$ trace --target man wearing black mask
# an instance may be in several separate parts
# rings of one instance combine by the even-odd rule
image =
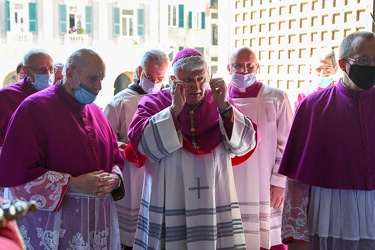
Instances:
[[[375,218],[374,214],[375,200],[375,118],[374,114],[375,98],[375,34],[367,31],[360,31],[348,35],[342,42],[339,49],[339,65],[343,73],[342,77],[336,85],[310,95],[301,103],[296,113],[280,167],[279,172],[288,177],[286,187],[282,229],[282,235],[283,243],[288,243],[289,250],[298,249],[321,249],[322,245],[326,250],[337,249],[375,249]]]

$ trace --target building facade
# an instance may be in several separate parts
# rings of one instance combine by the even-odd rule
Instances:
[[[374,31],[372,15],[374,11],[374,0],[296,0],[292,1],[270,0],[212,0],[198,1],[180,0],[176,1],[158,0],[0,0],[0,64],[2,69],[0,73],[0,88],[13,82],[15,68],[27,51],[33,48],[45,48],[53,56],[54,61],[65,62],[66,58],[76,49],[84,47],[94,49],[102,56],[107,66],[107,73],[103,83],[103,88],[96,101],[101,107],[113,96],[115,79],[119,79],[123,88],[133,80],[133,72],[138,65],[144,51],[151,48],[163,49],[171,60],[178,51],[186,47],[192,47],[202,52],[208,61],[211,75],[223,77],[229,81],[230,76],[226,68],[230,54],[236,47],[249,46],[255,50],[261,67],[258,78],[266,84],[290,91],[309,83],[310,79],[309,68],[311,54],[322,47],[330,47],[337,52],[341,40],[349,33],[360,30]]]
[[[350,33],[361,30],[374,31],[372,14],[374,13],[374,0],[295,0],[291,1],[271,0],[219,0],[219,57],[218,70],[221,75],[227,75],[226,67],[230,53],[236,48],[247,45],[256,51],[260,66],[259,79],[266,84],[286,90],[292,91],[310,82],[310,58],[315,50],[325,47],[331,47],[336,53],[336,59],[338,59],[338,48],[343,38]]]
[[[115,79],[120,79],[124,87],[133,80],[133,72],[138,65],[145,50],[153,48],[163,49],[172,59],[179,50],[185,47],[193,47],[200,51],[209,59],[212,52],[217,59],[217,46],[211,46],[211,22],[210,17],[211,1],[199,1],[199,2],[183,0],[179,1],[155,0],[51,0],[0,0],[0,33],[1,37],[0,44],[0,87],[6,86],[14,81],[14,74],[17,64],[22,61],[24,53],[34,48],[44,48],[51,54],[55,62],[65,62],[68,56],[74,51],[80,48],[91,48],[101,55],[106,64],[106,77],[103,82],[103,88],[96,101],[99,106],[104,106],[113,95]]]

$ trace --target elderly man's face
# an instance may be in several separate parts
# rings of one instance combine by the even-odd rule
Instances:
[[[207,69],[198,69],[190,72],[182,70],[179,70],[177,74],[177,80],[181,81],[185,83],[186,83],[185,93],[186,95],[186,102],[189,104],[196,104],[200,102],[204,97],[205,89],[207,88],[208,84],[208,73]]]
[[[312,73],[318,77],[327,77],[335,74],[336,72],[337,67],[335,68],[332,63],[332,60],[330,59],[321,59],[320,61],[314,64],[312,64],[311,69]]]
[[[28,76],[31,78],[32,82],[35,82],[35,74],[53,74],[56,72],[56,68],[54,67],[52,58],[46,55],[42,54],[36,54],[35,56],[34,54],[30,60],[30,64],[29,65],[25,65],[22,67],[22,71]]]
[[[165,74],[168,66],[169,65],[165,64],[162,66],[158,66],[152,63],[153,62],[148,62],[143,70],[141,67],[140,70],[139,75],[141,79],[144,77],[148,79],[151,82],[155,83],[159,83],[163,82],[165,78]]]
[[[256,73],[259,67],[259,63],[258,65],[255,55],[255,54],[250,51],[246,50],[242,50],[233,58],[231,64],[230,64],[228,69],[230,73],[243,74],[243,75],[251,73]]]
[[[102,82],[105,76],[105,65],[103,64],[98,60],[97,59],[96,63],[91,63],[93,64],[89,67],[85,67],[80,70],[75,70],[76,78],[77,82],[75,84],[74,89],[78,89],[80,83],[84,84],[85,85],[92,90],[98,92],[102,89]]]

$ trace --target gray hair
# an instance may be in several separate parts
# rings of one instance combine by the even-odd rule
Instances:
[[[204,69],[207,68],[207,63],[203,56],[188,56],[190,57],[185,57],[178,60],[173,64],[173,74],[176,76],[179,70],[183,70],[189,72],[200,69]]]
[[[364,40],[368,40],[375,39],[375,34],[371,32],[365,31],[359,31],[350,34],[346,37],[343,40],[340,45],[339,50],[339,57],[340,59],[344,59],[350,57],[353,52],[357,49],[358,43],[359,41]]]
[[[47,50],[41,49],[32,49],[24,55],[23,61],[23,65],[28,67],[33,60],[34,56],[38,55],[42,55],[47,57],[51,59],[52,60],[51,56],[45,51]]]
[[[336,67],[337,63],[335,55],[335,52],[331,49],[333,48],[326,47],[324,47],[319,49],[315,52],[314,52],[311,58],[312,63],[317,62],[315,61],[326,60],[331,60],[332,66],[335,67]]]
[[[142,57],[141,62],[141,64],[140,64],[143,69],[145,69],[147,63],[151,62],[154,66],[158,67],[162,67],[166,65],[168,68],[169,63],[169,59],[165,52],[161,51],[163,50],[156,49],[152,49],[147,51],[146,51]]]

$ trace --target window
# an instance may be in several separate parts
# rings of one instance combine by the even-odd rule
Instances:
[[[6,24],[5,22],[6,31],[21,32],[28,32],[37,33],[37,3],[25,3],[18,1],[11,1],[7,0],[5,3],[5,18]]]
[[[120,9],[116,7],[114,7],[113,10],[113,34],[116,36],[120,35],[120,17],[119,13]]]
[[[168,5],[168,26],[173,27],[184,27],[184,5],[180,4],[181,5]]]
[[[11,15],[10,12],[10,9],[7,10],[7,15],[9,15],[9,18],[7,21],[7,30],[10,31],[10,27],[12,27],[12,30],[15,31],[19,32],[23,32],[28,30],[26,26],[25,25],[25,20],[23,19],[27,18],[26,13],[25,13],[27,9],[25,5],[21,3],[13,3],[9,6],[9,1],[7,1],[7,9],[11,6],[13,10]],[[12,16],[12,18],[10,18],[10,16]]]
[[[194,48],[198,51],[204,56],[204,48],[202,47],[196,47]]]
[[[86,6],[85,9],[85,20],[86,26],[85,33],[88,34],[92,34],[92,7],[90,6]]]
[[[218,25],[214,24],[212,26],[212,45],[218,45]]]
[[[29,3],[29,32],[33,33],[37,33],[37,8],[36,3]]]
[[[177,5],[168,5],[168,26],[176,27],[177,25]]]
[[[217,9],[218,5],[218,0],[211,0],[210,3],[210,7],[216,7]]]
[[[66,5],[61,4],[60,3],[58,7],[59,9],[59,16],[60,20],[59,25],[59,30],[60,34],[66,34],[68,29],[67,26],[67,10]]]
[[[189,11],[189,25],[188,27],[192,29],[205,29],[205,12],[197,12]]]
[[[144,34],[144,11],[143,9],[139,9],[137,10],[138,14],[137,18],[138,24],[138,36],[143,36]]]
[[[124,36],[134,36],[134,12],[133,10],[129,10],[123,9],[121,12],[121,35]]]

